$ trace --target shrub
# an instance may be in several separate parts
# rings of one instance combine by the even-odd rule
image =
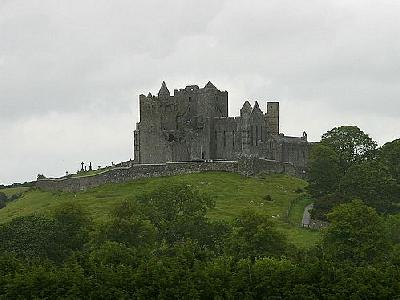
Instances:
[[[6,205],[5,201],[2,199],[0,199],[0,209],[4,208]]]
[[[268,194],[264,196],[263,199],[265,201],[272,202],[273,200],[271,196],[271,195]]]

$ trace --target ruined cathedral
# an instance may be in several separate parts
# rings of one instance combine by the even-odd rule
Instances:
[[[134,162],[141,164],[190,161],[238,160],[242,157],[255,157],[290,163],[301,170],[306,167],[308,145],[306,132],[300,137],[289,137],[279,132],[279,102],[267,102],[266,114],[263,112],[256,101],[253,107],[247,100],[240,111],[240,117],[228,117],[228,92],[218,90],[210,81],[202,88],[196,85],[189,85],[182,89],[175,89],[172,96],[164,81],[157,96],[151,94],[139,96],[140,106],[140,120],[134,133]]]

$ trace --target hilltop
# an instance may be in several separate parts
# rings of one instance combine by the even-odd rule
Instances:
[[[210,194],[216,201],[216,207],[209,212],[209,217],[224,220],[233,220],[243,209],[252,208],[268,216],[277,222],[280,229],[288,235],[290,241],[300,247],[308,247],[316,242],[319,237],[319,232],[311,231],[299,227],[304,207],[311,202],[301,193],[307,184],[304,180],[284,175],[273,175],[254,178],[244,177],[237,174],[220,172],[209,172],[167,177],[143,179],[121,184],[108,184],[82,192],[75,193],[61,192],[50,192],[34,189],[1,190],[9,194],[24,192],[21,198],[9,203],[6,208],[0,210],[0,223],[5,223],[16,217],[34,214],[51,214],[54,208],[65,202],[72,201],[80,203],[96,222],[106,221],[110,212],[116,204],[128,198],[133,197],[142,193],[151,191],[164,184],[184,182],[197,188],[202,192]]]

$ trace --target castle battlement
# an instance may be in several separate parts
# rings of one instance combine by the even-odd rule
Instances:
[[[204,160],[236,160],[242,157],[256,157],[290,163],[301,168],[305,167],[308,153],[308,144],[306,134],[301,137],[290,137],[280,134],[279,127],[279,101],[266,101],[266,113],[261,110],[258,100],[252,105],[246,100],[240,111],[240,116],[228,116],[228,92],[219,90],[216,86],[209,81],[202,89],[197,85],[190,85],[180,89],[174,89],[172,97],[164,81],[156,97],[151,94],[139,96],[140,108],[140,119],[134,134],[134,143],[135,163],[141,164]]]

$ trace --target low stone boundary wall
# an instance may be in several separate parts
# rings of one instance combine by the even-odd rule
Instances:
[[[145,178],[177,175],[213,171],[218,171],[238,173],[245,176],[253,176],[262,173],[270,174],[283,173],[292,175],[296,175],[296,170],[294,166],[288,163],[284,163],[270,160],[260,159],[245,159],[237,161],[196,162],[178,162],[159,164],[134,164],[129,167],[116,167],[99,174],[77,177],[66,177],[51,179],[52,178],[41,179],[36,182],[36,186],[44,190],[76,192],[99,186],[108,183],[121,183],[130,181],[141,178]]]

